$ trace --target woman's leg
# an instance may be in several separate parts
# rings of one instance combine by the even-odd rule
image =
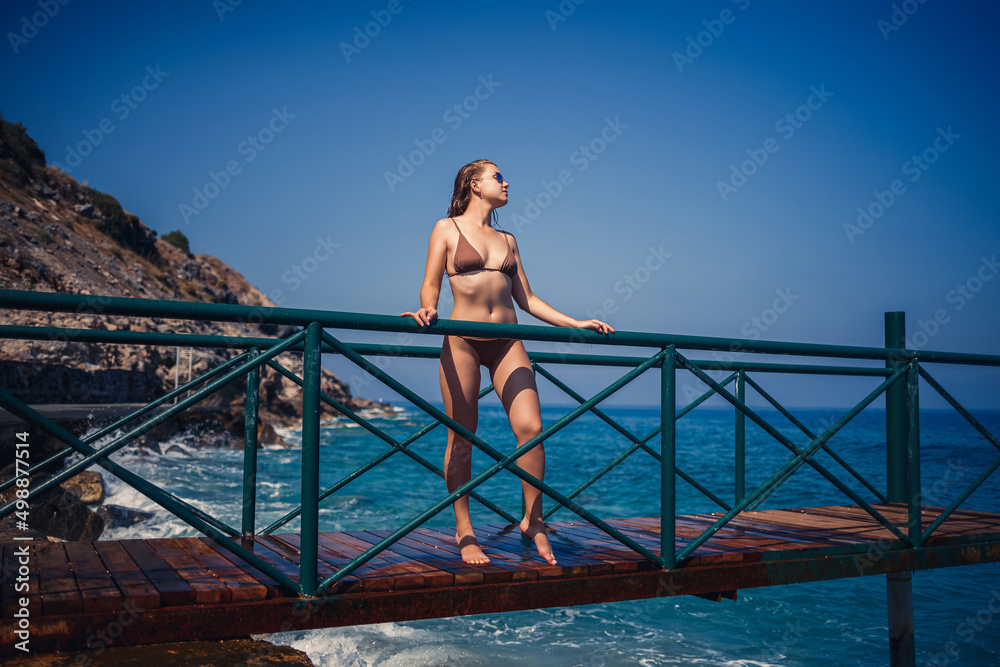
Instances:
[[[491,379],[507,414],[519,447],[542,431],[539,402],[535,380],[525,348],[520,341],[515,341],[504,354],[492,362],[490,368]],[[522,488],[525,504],[525,515],[519,525],[523,534],[534,542],[541,557],[552,565],[556,563],[542,520],[542,492],[522,480]],[[545,462],[543,445],[540,444],[518,459],[519,467],[540,480],[544,479]]]
[[[479,356],[461,337],[446,336],[443,341],[440,362],[440,379],[445,413],[474,434],[478,423],[478,396],[481,378]],[[444,473],[448,491],[452,492],[471,479],[472,444],[449,429],[447,446],[444,462]],[[486,564],[490,561],[482,551],[474,535],[469,509],[468,495],[464,495],[453,503],[456,520],[456,539],[461,549],[463,561],[474,564]]]

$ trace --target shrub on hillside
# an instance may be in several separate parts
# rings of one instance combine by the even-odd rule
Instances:
[[[183,252],[188,256],[193,256],[190,251],[188,238],[179,230],[176,230],[160,236],[162,240],[170,244]]]
[[[159,253],[156,247],[156,232],[143,226],[137,216],[125,212],[118,201],[113,196],[88,187],[88,192],[94,206],[100,210],[103,215],[99,228],[119,245],[132,250],[141,256],[152,261],[156,261],[160,259]]]
[[[27,133],[26,128],[19,122],[15,124],[6,121],[0,113],[0,170],[13,175],[21,182],[25,183],[31,178],[43,173],[46,162],[44,153]]]

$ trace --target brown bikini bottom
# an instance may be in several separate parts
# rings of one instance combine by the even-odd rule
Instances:
[[[494,362],[505,354],[517,341],[517,339],[480,339],[457,336],[449,336],[448,339],[459,338],[471,348],[479,358],[480,364],[492,368]]]

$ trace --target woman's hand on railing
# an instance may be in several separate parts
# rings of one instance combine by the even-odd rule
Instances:
[[[615,331],[610,325],[602,321],[595,319],[589,319],[591,320],[577,321],[576,327],[579,328],[593,330],[599,333],[605,334],[614,333]]]
[[[408,311],[400,314],[403,317],[413,317],[420,326],[426,326],[430,324],[432,320],[437,319],[437,309],[424,307],[415,312]]]

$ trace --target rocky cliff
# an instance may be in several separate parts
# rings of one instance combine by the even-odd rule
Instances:
[[[124,209],[114,197],[81,184],[58,169],[46,165],[44,155],[20,123],[13,124],[0,117],[0,288],[143,298],[270,306],[274,305],[236,270],[212,255],[192,254],[181,231],[160,235]],[[173,388],[175,380],[199,375],[236,354],[232,350],[186,349],[3,339],[0,343],[0,385],[30,403],[145,402]],[[112,317],[90,312],[83,315],[29,311],[5,311],[2,318],[4,324],[34,324],[109,330],[150,331],[233,336],[284,336],[296,330],[292,327],[129,317]],[[296,385],[267,368],[262,375],[260,413],[263,421],[276,425],[294,424],[301,415],[300,391]],[[223,409],[221,423],[242,421],[244,383],[235,381],[200,404]],[[371,401],[352,397],[348,387],[324,369],[322,390],[355,409],[384,407]],[[279,360],[293,371],[301,372],[301,355],[284,354]]]

